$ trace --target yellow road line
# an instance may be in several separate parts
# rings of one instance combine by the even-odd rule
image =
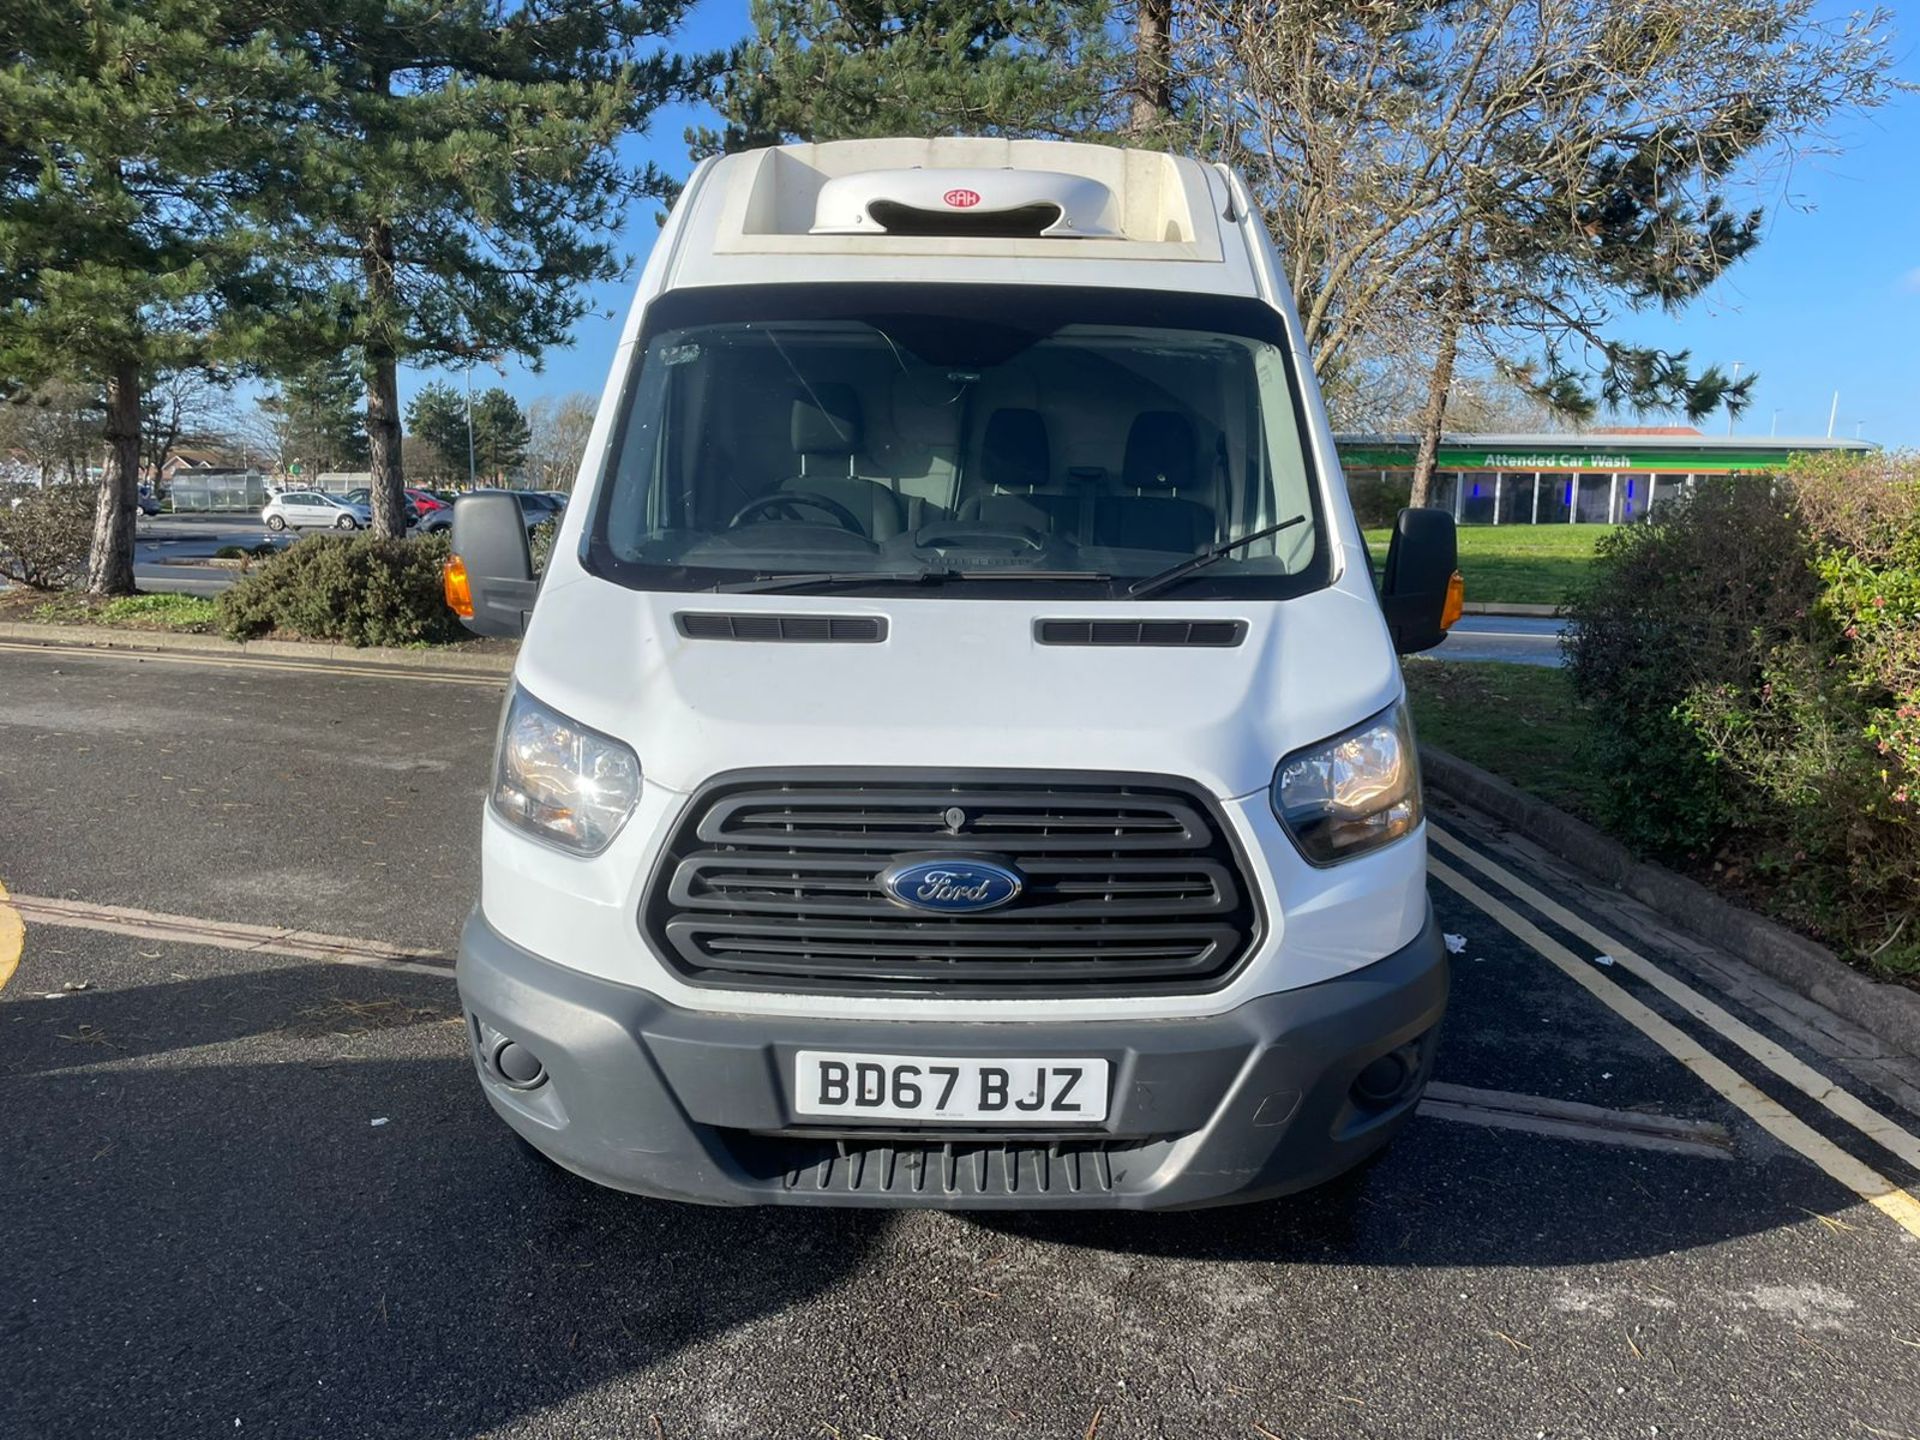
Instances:
[[[0,991],[4,989],[17,969],[23,952],[25,935],[24,921],[18,909],[9,902],[9,896],[4,884],[0,884]]]
[[[1920,1170],[1920,1139],[1885,1116],[1658,965],[1640,955],[1622,941],[1591,924],[1449,834],[1430,827],[1430,838],[1448,853],[1468,863],[1562,927],[1584,939],[1779,1076],[1909,1165]]]
[[[1516,936],[1689,1069],[1706,1084],[1770,1134],[1920,1239],[1920,1200],[1814,1130],[1664,1018],[1504,903],[1441,861],[1429,859],[1429,872]]]
[[[409,681],[499,689],[508,683],[508,675],[470,675],[333,661],[313,662],[288,659],[243,658],[173,652],[103,648],[22,641],[0,640],[0,650],[95,659],[115,659],[244,671],[268,671]]]
[[[83,929],[169,943],[178,943],[428,974],[443,978],[451,976],[452,957],[441,952],[301,930],[204,919],[126,907],[100,905],[61,898],[14,896],[11,902],[22,918],[47,926]],[[4,929],[0,921],[0,958],[4,957]]]

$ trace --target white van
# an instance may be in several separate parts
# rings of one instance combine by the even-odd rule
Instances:
[[[1396,653],[1437,644],[1458,598],[1452,520],[1431,510],[1403,512],[1378,597],[1276,255],[1239,178],[1191,159],[1095,146],[992,140],[881,140],[769,149],[709,161],[694,175],[653,248],[553,555],[537,583],[513,497],[467,496],[456,505],[448,596],[480,634],[524,634],[483,819],[483,891],[460,944],[459,984],[484,1094],[518,1135],[569,1171],[632,1192],[713,1204],[1178,1208],[1279,1195],[1332,1177],[1376,1152],[1409,1116],[1427,1079],[1447,992],[1447,960],[1429,910],[1420,782]]]

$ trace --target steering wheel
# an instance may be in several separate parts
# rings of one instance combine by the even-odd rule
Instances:
[[[867,537],[866,529],[850,509],[830,497],[813,492],[779,491],[750,500],[735,512],[729,522],[729,528],[739,527],[759,517],[761,512],[806,507],[825,513],[841,528],[863,538]]]

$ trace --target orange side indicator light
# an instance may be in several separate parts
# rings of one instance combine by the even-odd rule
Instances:
[[[443,567],[443,592],[446,604],[462,619],[473,618],[474,608],[468,574],[463,560],[457,555],[452,555]]]
[[[1440,627],[1443,631],[1448,630],[1461,619],[1464,612],[1465,587],[1462,574],[1456,570],[1451,576],[1449,580],[1440,623]]]

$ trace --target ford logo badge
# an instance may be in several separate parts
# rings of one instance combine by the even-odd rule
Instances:
[[[1023,890],[1023,878],[1008,866],[978,858],[940,857],[907,859],[893,865],[879,875],[880,884],[892,899],[911,908],[940,913],[971,913],[995,908],[1013,901]]]

